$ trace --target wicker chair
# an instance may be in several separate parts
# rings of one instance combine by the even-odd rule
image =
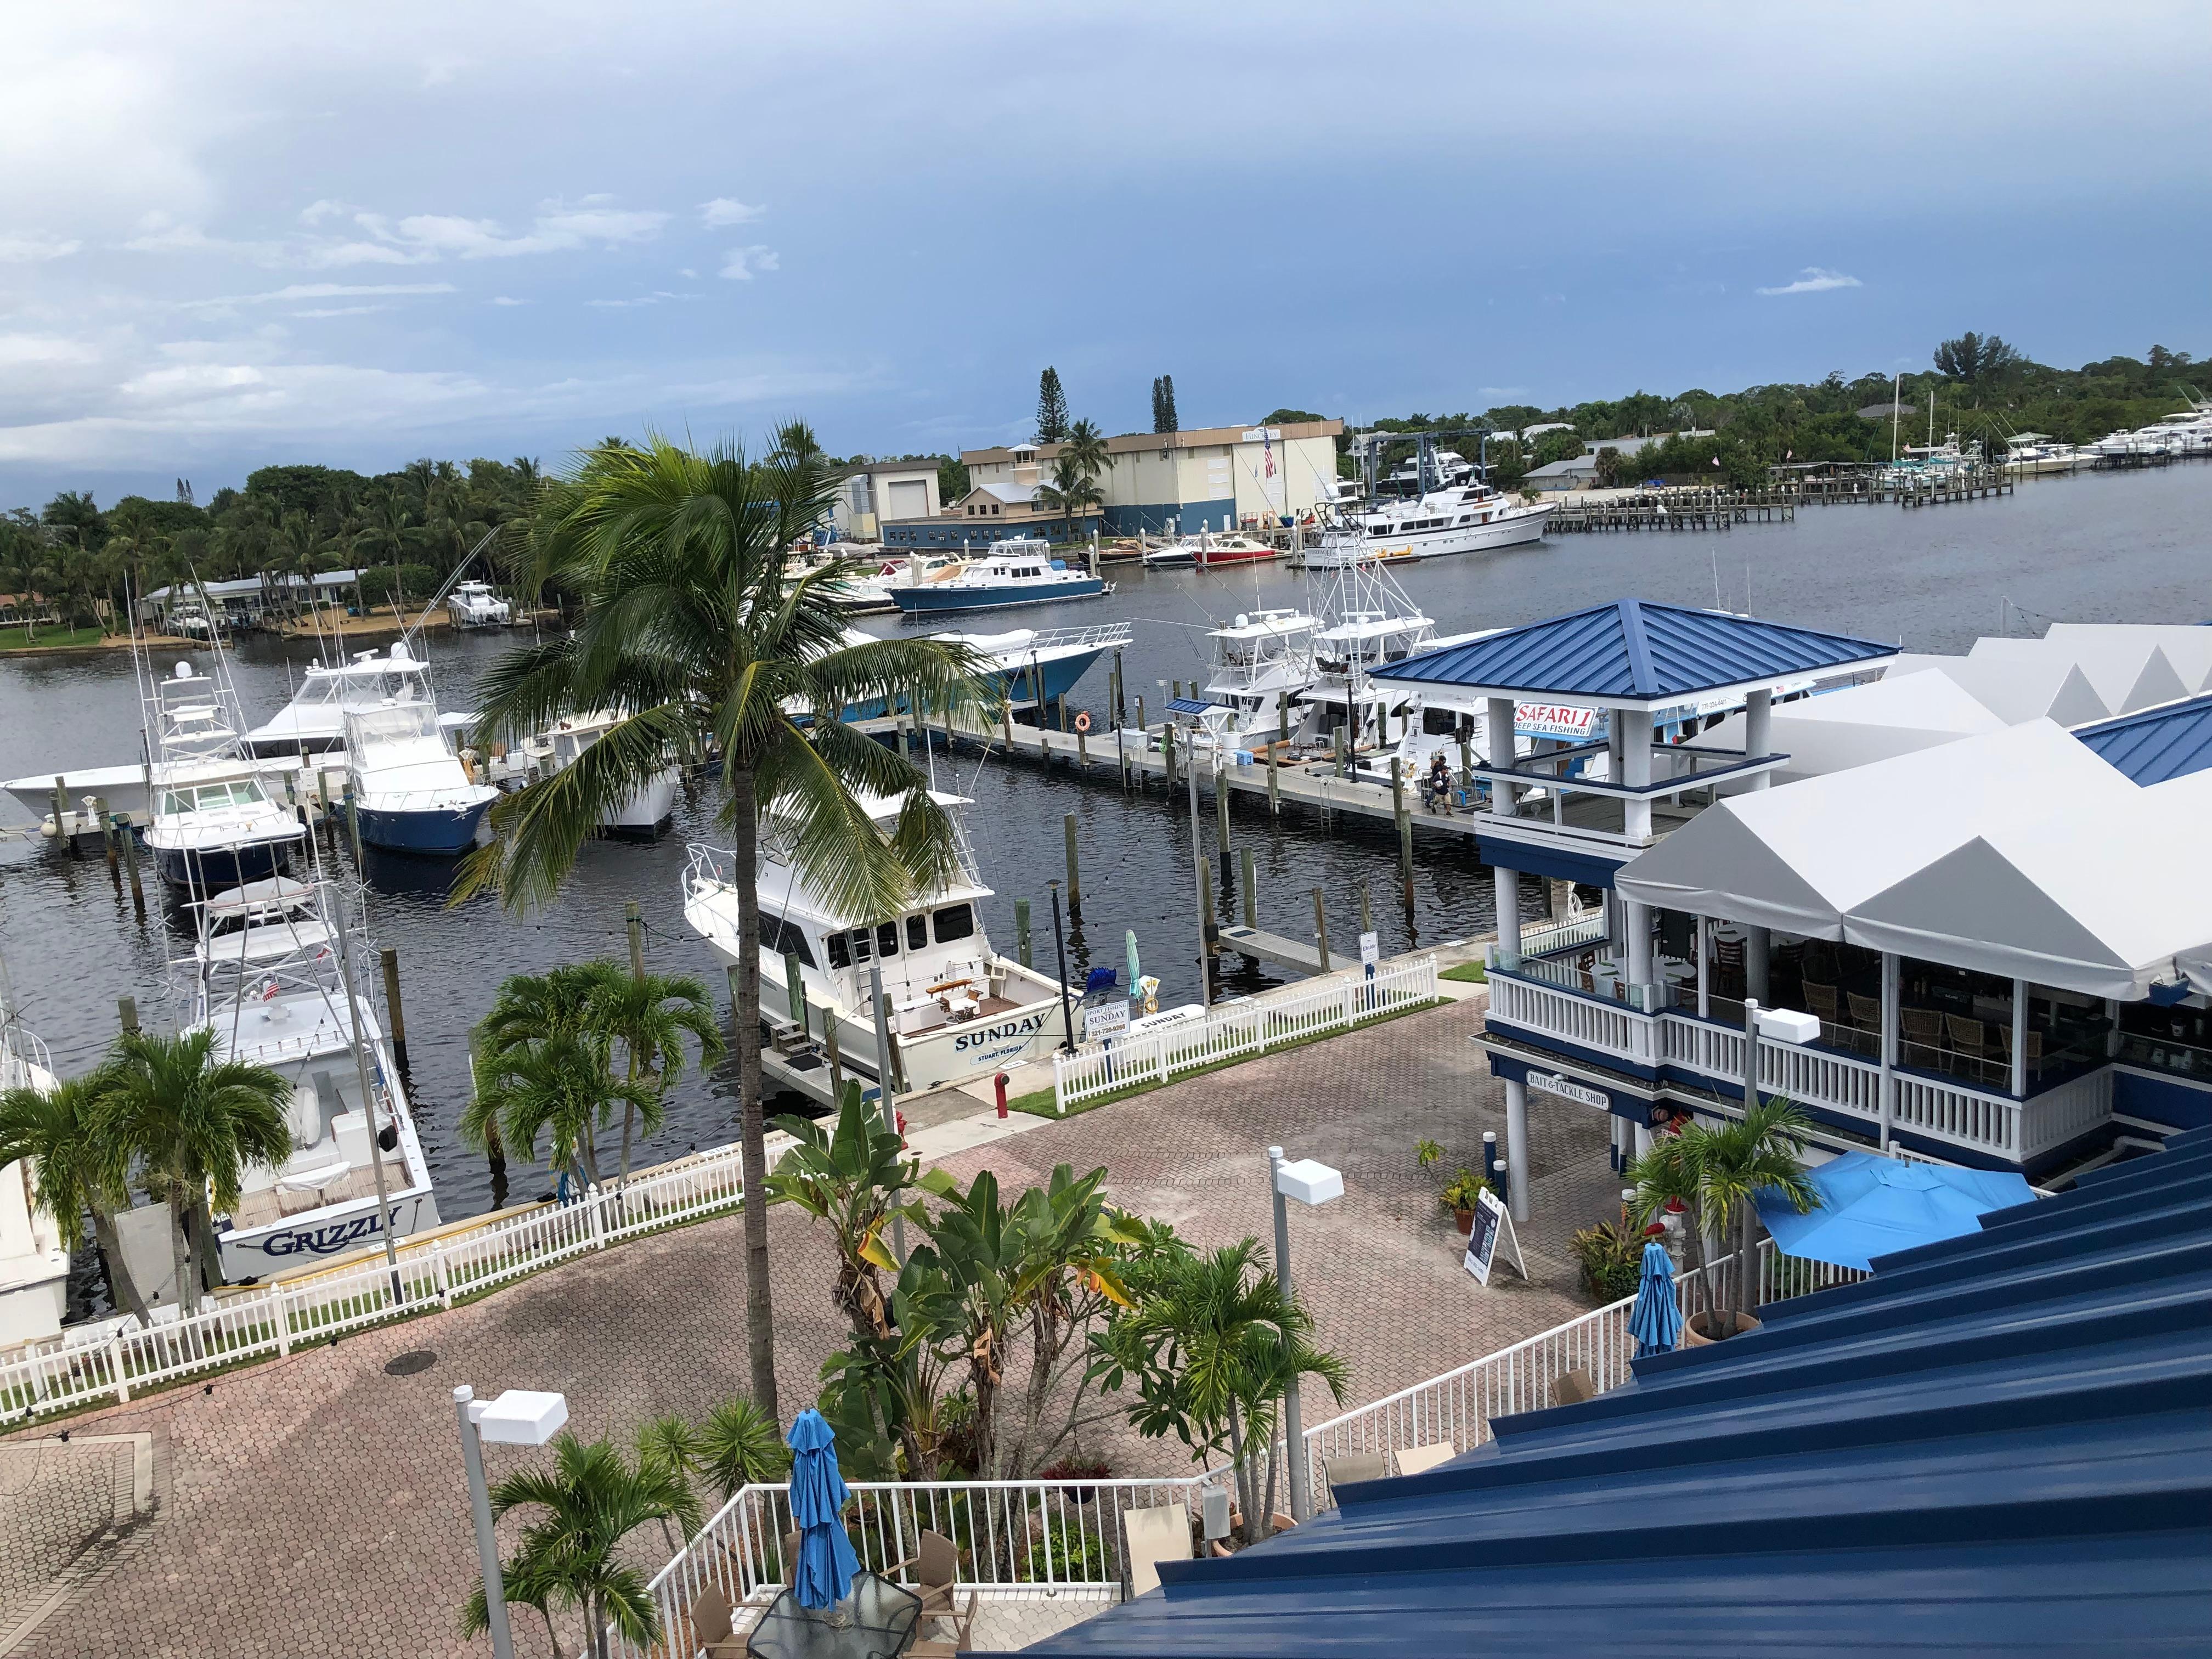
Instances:
[[[1902,1034],[1900,1057],[1903,1063],[1933,1070],[1940,1068],[1945,1045],[1944,1017],[1938,1012],[1909,1009],[1900,1012]]]
[[[1855,1046],[1863,1052],[1878,1054],[1880,1050],[1881,1019],[1881,1008],[1879,1000],[1851,993],[1845,993],[1851,1026],[1855,1035]]]
[[[1982,1021],[1955,1015],[1945,1015],[1944,1018],[1951,1048],[1977,1081],[1986,1081],[1988,1047],[1987,1028]]]

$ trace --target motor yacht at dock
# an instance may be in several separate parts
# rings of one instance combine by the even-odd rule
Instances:
[[[345,712],[349,708],[434,700],[429,663],[412,654],[404,639],[394,642],[387,651],[363,650],[344,662],[308,665],[284,710],[245,734],[248,751],[264,756],[328,756],[331,764],[342,764]]]
[[[1310,568],[1340,568],[1368,560],[1407,561],[1522,544],[1540,539],[1556,502],[1525,503],[1475,482],[1404,500],[1378,501],[1367,510],[1345,514],[1345,528],[1323,532],[1304,555]]]
[[[560,719],[544,731],[531,733],[517,744],[496,746],[484,762],[483,775],[496,787],[511,793],[564,772],[626,718],[617,712],[602,710]],[[599,828],[604,835],[629,840],[655,840],[672,822],[680,775],[672,761],[601,815]],[[463,750],[460,759],[472,764],[474,750]]]
[[[458,584],[446,598],[445,607],[454,626],[465,629],[501,628],[510,625],[514,611],[508,601],[500,597],[483,581],[471,579]]]
[[[149,763],[146,769],[149,814],[144,841],[161,876],[173,886],[201,896],[281,872],[307,833],[301,813],[274,799],[259,763],[245,753],[240,737],[243,724],[219,649],[211,672],[202,672],[188,661],[177,661],[170,672],[149,682],[142,666],[141,690]]]
[[[349,774],[363,843],[386,850],[450,856],[472,847],[478,824],[500,791],[472,776],[454,749],[451,731],[440,719],[434,701],[393,702],[369,708],[348,708],[343,718]]]
[[[958,837],[956,872],[951,881],[894,918],[871,921],[842,914],[793,867],[787,830],[765,824],[757,874],[760,921],[758,955],[764,1015],[775,1019],[785,1012],[786,955],[796,958],[808,1008],[808,1034],[819,1040],[825,1016],[836,1022],[841,1063],[875,1079],[884,1072],[872,1011],[877,974],[890,1006],[889,1022],[897,1066],[892,1085],[902,1092],[919,1091],[1042,1058],[1063,1038],[1062,988],[1055,981],[994,951],[985,932],[981,906],[993,893],[982,882],[959,820],[964,798],[932,791],[932,798],[952,815]],[[726,965],[740,961],[738,892],[731,879],[734,854],[696,843],[682,882],[685,920]],[[863,802],[877,827],[888,836],[895,827],[902,801],[878,799]]]
[[[1112,585],[1054,556],[1050,544],[1036,538],[1012,538],[994,544],[988,556],[972,562],[941,581],[894,584],[888,590],[891,599],[908,617],[924,617],[1100,597],[1112,591]]]

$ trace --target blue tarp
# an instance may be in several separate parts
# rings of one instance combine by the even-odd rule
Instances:
[[[1984,1214],[2030,1201],[2034,1195],[2025,1178],[2016,1174],[1905,1162],[1870,1152],[1851,1152],[1811,1170],[1808,1177],[1820,1197],[1817,1207],[1801,1215],[1773,1189],[1763,1190],[1757,1200],[1759,1217],[1784,1255],[1869,1271],[1875,1257],[1975,1232]]]

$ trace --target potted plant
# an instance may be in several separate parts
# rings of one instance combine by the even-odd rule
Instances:
[[[1583,1289],[1602,1305],[1636,1293],[1640,1275],[1643,1238],[1640,1229],[1626,1221],[1602,1221],[1572,1234],[1569,1248],[1578,1266]]]
[[[1453,1212],[1459,1233],[1462,1237],[1471,1236],[1474,1208],[1480,1194],[1489,1187],[1487,1180],[1464,1166],[1459,1166],[1450,1178],[1444,1182],[1439,1194],[1439,1204]],[[1427,1170],[1440,1164],[1446,1153],[1443,1146],[1425,1137],[1415,1145],[1417,1167]]]

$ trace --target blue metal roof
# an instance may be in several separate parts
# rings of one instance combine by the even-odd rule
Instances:
[[[1613,604],[1511,629],[1480,639],[1425,653],[1374,671],[1373,678],[1492,689],[1505,694],[1606,698],[1659,704],[1723,686],[1785,678],[1893,656],[1898,646],[1707,611],[1624,599]]]
[[[2202,1653],[2212,1628],[2212,1129],[2174,1137],[2166,1152],[2096,1170],[2065,1195],[1984,1215],[1979,1232],[1879,1259],[1870,1280],[1761,1309],[1763,1328],[1728,1343],[1638,1361],[1635,1382],[1585,1403],[1497,1419],[1497,1440],[1425,1474],[1343,1487],[1340,1510],[1229,1559],[1165,1565],[1162,1588],[1027,1650],[1091,1656],[1461,1655],[1965,1653]]]
[[[2075,734],[2095,752],[2138,785],[2147,787],[2212,768],[2212,693],[2078,728]]]

